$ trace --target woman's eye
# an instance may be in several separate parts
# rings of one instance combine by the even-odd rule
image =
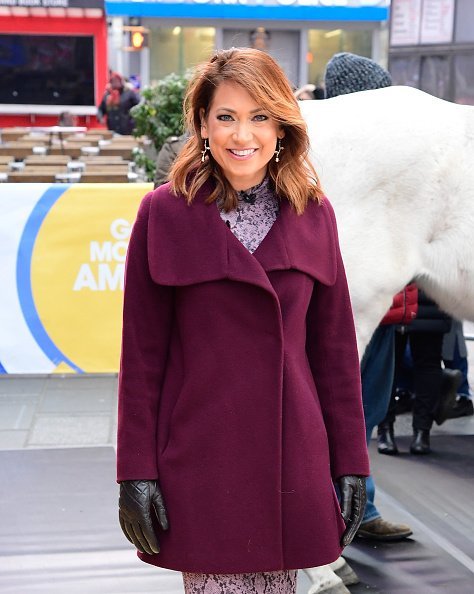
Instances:
[[[217,118],[218,120],[226,122],[232,121],[232,116],[231,116],[228,114],[220,114],[222,115],[218,115]]]
[[[258,114],[254,116],[254,120],[258,122],[260,122],[268,120],[268,116],[264,114]]]

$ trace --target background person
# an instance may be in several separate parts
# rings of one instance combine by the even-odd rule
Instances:
[[[423,291],[418,291],[418,311],[415,320],[400,333],[396,334],[396,368],[401,363],[408,341],[413,363],[413,386],[414,396],[412,408],[413,412],[413,439],[410,446],[410,452],[415,455],[424,455],[431,453],[430,440],[430,433],[433,421],[440,425],[447,420],[456,400],[457,390],[462,381],[462,375],[459,370],[441,369],[443,336],[451,330],[452,319],[435,304]],[[394,438],[395,406],[395,389],[386,416],[381,426],[391,428],[391,438],[396,454],[398,450]],[[380,453],[386,453],[378,447]]]
[[[295,96],[297,100],[314,100],[315,98],[314,91],[316,90],[316,86],[312,84],[306,84],[295,91]]]
[[[118,134],[125,135],[130,135],[134,128],[134,121],[130,114],[131,108],[139,103],[140,100],[138,94],[130,88],[126,87],[124,79],[122,75],[116,72],[111,72],[108,85],[98,109],[98,118],[101,123],[106,115],[107,128]]]
[[[156,161],[156,165],[154,181],[154,187],[156,188],[168,181],[171,168],[175,160],[189,137],[188,133],[184,133],[181,135],[168,137],[158,153]]]
[[[459,370],[462,374],[462,381],[459,387],[455,404],[447,414],[448,419],[466,416],[470,416],[474,414],[474,410],[468,378],[468,354],[465,340],[463,332],[463,326],[462,322],[453,318],[450,332],[446,333],[443,340],[442,356],[445,368],[450,369]]]
[[[351,308],[332,207],[323,196],[309,158],[307,128],[283,71],[267,53],[248,48],[219,51],[195,73],[186,97],[186,124],[192,134],[172,168],[171,183],[144,197],[130,240],[126,270],[122,352],[119,391],[118,445],[119,517],[124,534],[138,549],[142,561],[183,572],[186,593],[225,594],[288,594],[296,592],[296,569],[333,562],[353,537],[363,513],[368,465],[360,391],[359,366]],[[341,505],[335,497],[334,483],[341,491]]]
[[[57,125],[63,127],[72,127],[77,126],[77,117],[72,113],[68,111],[64,111],[66,112],[61,112],[58,118],[58,122]]]

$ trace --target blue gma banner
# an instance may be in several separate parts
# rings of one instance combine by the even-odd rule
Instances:
[[[117,372],[119,364],[124,269],[128,242],[140,201],[145,194],[152,189],[150,184],[2,184],[0,188],[0,259],[3,281],[0,293],[0,373],[88,373]]]

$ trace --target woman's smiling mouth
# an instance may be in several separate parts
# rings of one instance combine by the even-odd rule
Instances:
[[[239,159],[244,159],[249,158],[258,150],[254,148],[250,148],[248,149],[244,149],[240,150],[236,149],[227,149],[230,154],[235,157]]]

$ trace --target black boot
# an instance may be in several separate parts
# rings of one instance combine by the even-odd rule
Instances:
[[[440,400],[433,416],[436,423],[440,425],[448,419],[456,403],[457,391],[463,381],[462,371],[444,368],[442,371],[442,379]]]
[[[430,442],[430,431],[421,429],[414,429],[414,437],[412,442],[410,446],[410,452],[415,455],[423,455],[431,453]]]
[[[378,444],[377,449],[380,454],[391,455],[395,455],[399,454],[397,445],[395,441],[394,434],[394,428],[393,423],[381,423],[378,427],[377,431],[378,437]]]

